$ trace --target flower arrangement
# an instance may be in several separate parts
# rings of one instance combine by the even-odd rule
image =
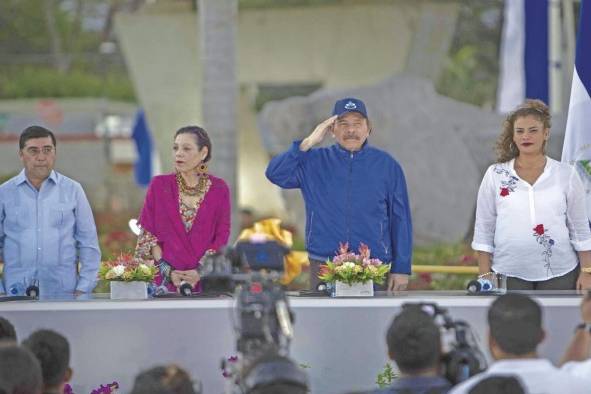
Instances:
[[[320,272],[318,277],[325,282],[332,283],[339,281],[351,285],[355,283],[365,283],[371,280],[378,285],[384,282],[386,274],[390,271],[390,264],[384,264],[381,260],[374,258],[370,258],[370,250],[367,245],[361,243],[358,254],[349,251],[349,247],[348,243],[342,244],[339,245],[339,254],[325,264],[320,266]]]
[[[102,385],[102,384],[97,388],[91,391],[91,394],[116,394],[119,388],[119,383],[115,381],[110,384]]]
[[[112,281],[123,281],[127,282],[134,281],[152,282],[158,269],[154,266],[145,264],[140,260],[134,258],[132,254],[126,253],[121,253],[117,258],[111,261],[102,262],[100,265],[98,274],[100,279]]]

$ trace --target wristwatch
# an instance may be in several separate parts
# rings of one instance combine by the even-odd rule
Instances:
[[[588,332],[591,333],[591,323],[587,323],[583,322],[579,324],[578,324],[575,329],[575,332],[579,330],[583,329]]]
[[[584,273],[591,274],[591,267],[581,267],[580,271]]]

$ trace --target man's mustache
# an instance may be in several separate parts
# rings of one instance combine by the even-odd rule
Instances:
[[[360,140],[360,138],[358,136],[354,135],[345,135],[344,138],[346,140]]]

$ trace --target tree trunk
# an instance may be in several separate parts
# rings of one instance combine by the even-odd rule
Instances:
[[[236,203],[237,189],[237,93],[236,58],[236,38],[238,7],[238,0],[199,0],[198,4],[200,51],[203,72],[201,85],[202,91],[202,110],[204,126],[212,138],[212,166],[215,174],[225,180],[230,188],[233,211],[232,220],[232,240],[235,236],[237,228],[236,217],[237,207]]]
[[[62,73],[67,73],[69,66],[69,61],[63,51],[62,38],[59,31],[58,31],[56,19],[56,7],[55,0],[44,0],[43,2],[45,18],[47,26],[48,36],[49,36],[53,66]]]

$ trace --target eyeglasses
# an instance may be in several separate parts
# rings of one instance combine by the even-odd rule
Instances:
[[[55,149],[53,146],[45,146],[41,149],[40,149],[36,147],[32,147],[26,148],[26,152],[30,155],[36,157],[42,152],[45,155],[49,155],[53,153],[54,153]]]

